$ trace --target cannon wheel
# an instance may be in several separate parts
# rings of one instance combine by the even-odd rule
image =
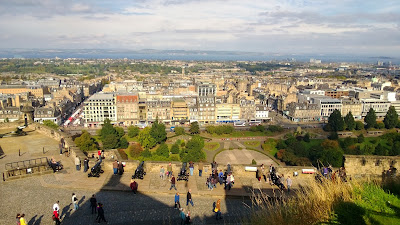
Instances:
[[[104,173],[104,170],[100,170],[100,173]]]

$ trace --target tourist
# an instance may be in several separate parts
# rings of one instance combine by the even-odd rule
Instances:
[[[218,177],[220,185],[222,185],[224,182],[224,174],[222,170],[221,169],[218,175]]]
[[[193,176],[194,166],[194,164],[191,160],[189,163],[190,176]]]
[[[75,159],[76,170],[79,171],[80,169],[80,160],[78,156],[76,156]]]
[[[89,160],[90,159],[86,158],[84,160],[84,172],[87,172],[89,168]]]
[[[211,173],[207,179],[206,184],[208,186],[209,190],[213,190],[212,178],[213,180]]]
[[[194,206],[191,193],[191,189],[189,189],[187,193],[187,202],[186,206],[188,206],[189,202],[190,202],[192,206]]]
[[[181,208],[180,201],[180,197],[178,192],[177,192],[174,199],[175,204],[174,205],[175,210],[176,209],[180,209]]]
[[[175,184],[176,180],[174,176],[175,175],[171,175],[171,181],[170,179],[171,185],[171,186],[169,190],[171,190],[173,187],[176,191],[177,190]]]
[[[96,209],[97,205],[97,200],[95,196],[95,195],[94,193],[90,199],[91,208],[91,212],[93,215],[93,211],[96,215],[97,211]]]
[[[264,164],[262,164],[261,167],[261,172],[265,182],[267,182],[266,171]]]
[[[161,166],[160,171],[160,177],[163,181],[165,177],[165,168],[164,170],[163,166]]]
[[[287,183],[287,190],[289,193],[292,185],[292,179],[290,177],[289,175],[286,181]]]
[[[132,179],[131,180],[130,187],[133,193],[136,194],[137,193],[138,185],[136,181]]]
[[[53,222],[54,220],[56,225],[60,225],[61,224],[59,216],[58,208],[56,208],[53,212]]]
[[[199,175],[199,177],[202,177],[202,173],[203,169],[204,166],[202,161],[200,161],[198,165]]]
[[[56,210],[57,210],[59,214],[60,205],[59,207],[59,201],[57,201],[57,202],[53,204],[53,211]]]
[[[224,190],[225,189],[226,189],[230,190],[231,188],[232,179],[231,181],[232,178],[232,175],[230,174],[228,174],[225,184]]]
[[[101,158],[102,152],[102,150],[98,150],[98,158],[101,162],[102,160],[102,156]]]
[[[172,171],[173,173],[172,169],[172,165],[170,162],[167,167],[168,175],[168,177],[171,177],[172,175]]]
[[[220,206],[221,202],[220,198],[219,200],[218,198],[215,209],[214,210],[215,214],[216,212],[216,220],[222,219],[222,215]]]
[[[20,217],[20,225],[27,225],[27,223],[24,217],[25,217],[25,214],[22,214]]]
[[[188,213],[186,215],[185,224],[190,224],[191,222],[190,212],[188,209]]]
[[[122,162],[117,162],[119,163],[118,166],[118,171],[119,175],[123,175],[124,171],[123,165]]]
[[[181,224],[182,225],[186,222],[186,217],[183,207],[180,212]]]
[[[78,200],[76,195],[74,194],[76,193],[72,193],[72,201],[74,208],[74,210],[77,210],[79,208],[78,204]]]
[[[118,172],[118,162],[116,159],[113,163],[113,170],[115,176]]]
[[[107,223],[107,222],[104,216],[104,212],[103,205],[102,203],[98,203],[98,210],[97,208],[98,212],[98,217],[97,215],[98,221],[96,222],[100,223],[101,221],[102,220]]]
[[[20,220],[21,216],[19,212],[16,216],[16,224],[19,225],[20,225]]]

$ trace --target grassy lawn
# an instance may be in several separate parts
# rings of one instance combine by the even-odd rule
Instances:
[[[220,135],[214,134],[210,135],[207,133],[202,133],[206,135],[203,135],[207,137],[221,138],[238,137],[244,137],[261,136],[265,136],[267,135],[263,132],[258,132],[260,131],[255,132],[247,131],[235,131],[231,134],[224,134]]]
[[[325,140],[323,139],[310,139],[310,142],[303,142],[307,149],[309,149],[314,146],[318,146]]]
[[[138,142],[137,136],[132,138],[131,139],[128,135],[124,135],[124,136],[127,140],[129,142]]]
[[[276,149],[277,141],[278,140],[271,138],[270,138],[265,141],[265,142],[262,146],[263,150],[267,152],[273,156],[275,156],[278,151],[277,147]]]
[[[220,143],[216,142],[206,142],[204,146],[204,149],[210,151],[214,151],[220,148]]]
[[[379,143],[382,145],[387,147],[387,140],[379,137],[366,137],[365,136],[364,141],[365,142],[357,144],[361,149],[365,147],[366,144],[373,145],[376,147]]]
[[[260,144],[260,141],[245,141],[244,144],[246,147],[255,148],[259,146],[260,146],[261,142]]]

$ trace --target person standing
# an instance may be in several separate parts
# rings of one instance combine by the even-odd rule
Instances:
[[[56,225],[60,225],[61,224],[58,211],[56,210],[54,210],[53,213],[53,220],[54,220]]]
[[[118,162],[116,159],[113,163],[113,170],[115,176],[118,172]]]
[[[286,181],[287,181],[287,189],[289,193],[292,185],[292,180],[289,175]]]
[[[202,173],[203,169],[204,166],[202,161],[200,161],[198,165],[199,175],[199,177],[202,177]]]
[[[119,175],[123,175],[124,170],[122,162],[119,162],[118,167],[118,171]]]
[[[138,185],[136,181],[132,179],[130,185],[130,187],[133,193],[136,194],[137,193]]]
[[[260,168],[257,168],[256,174],[256,178],[257,178],[260,183],[261,181],[261,175]]]
[[[27,225],[27,223],[24,217],[25,217],[25,214],[22,214],[20,217],[20,225]]]
[[[186,213],[185,224],[190,224],[191,222],[190,210],[189,209],[187,215]]]
[[[101,157],[102,153],[102,150],[98,150],[98,158],[101,162],[102,160],[102,155]]]
[[[216,220],[222,219],[221,206],[220,208],[221,200],[219,199],[218,198],[214,211],[216,214]]]
[[[177,190],[175,184],[176,180],[174,176],[172,174],[171,177],[172,175],[171,180],[171,186],[169,190],[171,190],[173,187],[176,191]]]
[[[75,159],[76,170],[79,171],[80,169],[80,160],[78,156],[76,156]]]
[[[172,171],[173,173],[172,169],[172,165],[170,162],[167,167],[168,175],[168,177],[171,177],[172,175]]]
[[[96,215],[97,211],[96,209],[97,205],[97,200],[95,196],[95,195],[94,193],[90,199],[91,208],[91,212],[93,215],[93,211]]]
[[[78,200],[76,195],[74,194],[76,193],[72,193],[72,201],[74,208],[74,210],[77,210],[79,208],[78,204]]]
[[[265,182],[267,183],[266,169],[265,168],[264,164],[262,164],[261,167],[261,172]]]
[[[165,168],[164,170],[163,166],[161,166],[160,171],[160,177],[163,181],[165,177]]]
[[[180,214],[181,221],[181,225],[184,225],[186,220],[186,216],[183,208],[182,207]]]
[[[178,192],[177,192],[174,199],[175,202],[174,207],[176,209],[180,209],[181,208],[180,201],[180,197]]]
[[[98,223],[102,222],[100,221],[103,220],[105,222],[107,222],[104,216],[104,212],[103,205],[104,204],[100,203],[98,205],[98,214],[97,219],[98,217]]]
[[[191,193],[191,189],[189,189],[187,193],[187,202],[186,206],[188,206],[189,202],[190,202],[192,206],[194,206]]]
[[[89,160],[90,159],[86,158],[84,160],[84,172],[87,172],[89,167]]]
[[[194,164],[191,160],[189,163],[190,176],[193,176],[194,166]]]
[[[18,213],[16,216],[16,224],[19,225],[20,225],[20,221],[21,215]]]

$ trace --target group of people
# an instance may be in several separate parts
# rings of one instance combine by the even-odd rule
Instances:
[[[233,173],[229,171],[228,170],[224,172],[221,170],[220,169],[219,173],[217,169],[214,169],[207,179],[206,182],[206,184],[209,190],[212,190],[217,187],[217,183],[221,184],[220,185],[224,184],[224,189],[229,190],[231,189],[235,181]]]
[[[320,172],[316,174],[315,179],[317,182],[322,183],[324,180],[323,178],[325,178],[325,180],[330,180],[330,181],[335,182],[339,181],[343,182],[347,182],[347,177],[346,170],[344,167],[340,167],[338,170],[334,171],[332,167],[333,166],[324,166],[318,171]]]
[[[97,216],[95,220],[99,223],[103,221],[107,222],[104,216],[104,212],[103,205],[102,203],[98,203],[95,194],[93,194],[89,201],[90,201],[91,211],[92,214],[97,214]],[[60,225],[61,223],[60,208],[59,201],[57,201],[57,202],[53,204],[53,213],[52,218],[56,225]],[[79,202],[77,197],[75,193],[72,193],[72,199],[73,211],[74,211],[78,210],[79,206]],[[21,218],[20,221],[26,221],[23,219],[24,213],[23,215],[17,214],[17,224],[20,225],[26,225],[26,223],[27,222],[23,223],[22,222],[18,223],[18,218]]]
[[[114,175],[118,175],[116,174],[122,175],[124,171],[124,164],[123,166],[122,162],[120,162],[116,160],[113,163],[113,171]]]
[[[270,182],[270,185],[277,185],[280,190],[284,190],[287,189],[288,192],[290,192],[292,184],[292,180],[289,175],[285,180],[285,178],[284,174],[278,174],[275,167],[271,164],[268,171],[265,167],[263,163],[260,167],[257,167],[256,176],[256,177],[260,183],[262,178],[263,178],[266,183]],[[286,187],[285,186],[285,181],[286,183]]]
[[[81,161],[79,157],[77,155],[75,158],[75,162],[76,170],[79,171],[80,171],[81,165]],[[83,164],[84,168],[83,172],[87,172],[89,168],[89,159],[86,157],[84,160]]]
[[[387,170],[384,170],[382,173],[382,180],[385,181],[387,179],[389,179],[397,176],[397,168],[396,168],[392,166],[389,166],[391,167]]]

